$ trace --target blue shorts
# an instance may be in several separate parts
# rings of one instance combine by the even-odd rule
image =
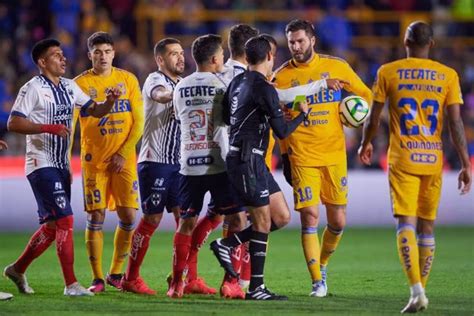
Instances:
[[[27,176],[31,186],[38,205],[38,209],[39,223],[42,224],[48,221],[59,219],[73,214],[72,209],[70,204],[71,190],[70,175],[69,170],[50,167],[46,167],[34,171]]]
[[[192,176],[183,176],[183,180],[180,187],[181,207],[181,218],[188,218],[198,216],[202,209],[205,193],[209,191],[211,195],[212,205],[213,212],[222,215],[234,214],[243,210],[238,200],[238,196],[230,184],[229,178],[226,172],[212,175]]]
[[[268,169],[263,156],[256,154],[250,154],[247,162],[242,161],[240,153],[232,154],[229,153],[226,159],[226,164],[229,177],[233,186],[238,193],[240,198],[245,206],[256,207],[264,206],[269,204],[269,196],[281,190],[279,186]]]
[[[170,214],[173,208],[179,206],[179,198],[178,200],[180,183],[183,176],[179,172],[180,168],[179,164],[167,164],[152,162],[143,162],[138,164],[138,172],[140,193],[142,209],[144,214],[159,214],[163,212],[165,207]]]

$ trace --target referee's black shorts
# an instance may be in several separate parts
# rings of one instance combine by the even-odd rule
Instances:
[[[269,196],[281,190],[266,165],[263,155],[252,153],[249,157],[248,161],[242,161],[240,153],[230,151],[226,160],[227,169],[230,181],[238,193],[241,200],[245,206],[254,207],[264,206],[269,204]]]

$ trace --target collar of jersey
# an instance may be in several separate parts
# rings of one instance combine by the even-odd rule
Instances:
[[[57,89],[58,89],[61,84],[61,79],[62,79],[60,76],[60,80],[58,84],[59,85],[57,85],[44,75],[42,74],[40,74],[41,77],[53,87]]]

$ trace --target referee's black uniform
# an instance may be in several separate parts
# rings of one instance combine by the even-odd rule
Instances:
[[[303,112],[287,124],[284,118],[283,113],[280,107],[277,93],[274,87],[268,83],[264,75],[255,71],[247,71],[234,78],[225,94],[223,104],[223,114],[224,122],[230,126],[230,133],[229,138],[230,148],[226,161],[227,168],[230,180],[239,193],[245,205],[249,206],[258,207],[269,204],[269,195],[281,190],[265,164],[265,154],[268,147],[270,126],[279,140],[287,137],[306,118]]]

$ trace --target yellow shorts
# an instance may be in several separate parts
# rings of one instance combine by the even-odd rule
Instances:
[[[338,165],[315,167],[295,166],[291,166],[292,182],[293,186],[294,200],[296,210],[306,207],[317,205],[322,201],[323,204],[346,205],[348,189],[347,184],[347,167],[346,162]]]
[[[417,175],[406,173],[390,165],[389,170],[389,179],[392,210],[394,216],[408,216],[419,217],[428,220],[435,220],[436,218],[441,192],[442,182],[442,172],[431,175]]]
[[[138,209],[138,178],[135,166],[125,166],[123,170],[119,173],[110,172],[106,170],[97,171],[86,168],[83,169],[83,182],[85,211],[91,211],[101,209],[115,210],[117,206],[133,208]]]

